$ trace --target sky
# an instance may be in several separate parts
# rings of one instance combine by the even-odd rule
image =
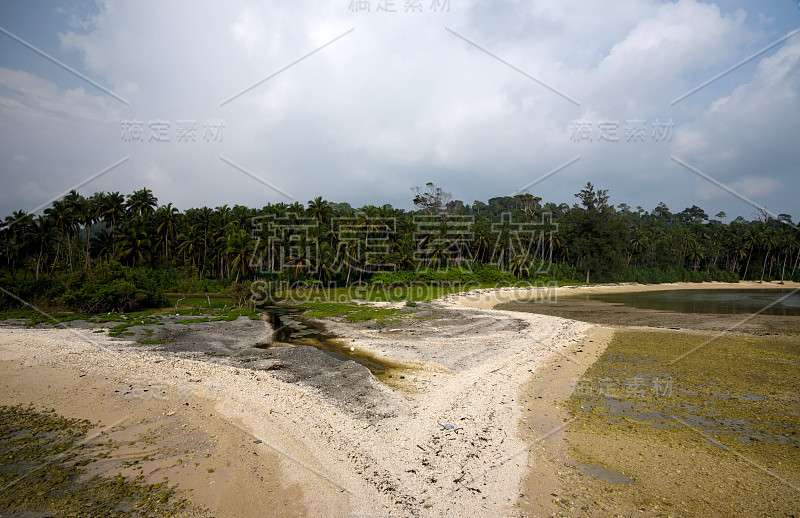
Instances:
[[[82,194],[150,188],[159,200],[181,208],[306,202],[318,196],[331,201],[413,208],[411,188],[433,182],[466,203],[525,192],[556,203],[576,203],[575,194],[589,181],[610,193],[610,202],[650,210],[663,201],[674,213],[696,204],[712,216],[719,212],[754,220],[758,207],[800,220],[797,197],[800,180],[800,31],[800,7],[797,0],[744,1],[568,0],[295,0],[291,2],[102,1],[82,2],[3,0],[0,13],[0,218],[15,210],[38,211],[74,187]]]

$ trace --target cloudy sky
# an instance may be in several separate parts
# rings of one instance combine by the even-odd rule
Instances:
[[[297,0],[290,2],[208,2],[172,1],[80,2],[4,0],[0,5],[0,215],[19,209],[31,211],[79,184],[79,192],[152,190],[161,202],[171,201],[180,208],[242,204],[259,208],[269,202],[303,202],[320,195],[332,201],[411,208],[411,187],[433,181],[467,203],[526,190],[549,201],[575,203],[573,195],[588,181],[610,191],[612,201],[651,209],[662,200],[675,212],[696,203],[712,215],[721,210],[751,219],[757,210],[741,198],[800,219],[796,196],[800,185],[800,33],[798,0],[654,1],[518,0]]]

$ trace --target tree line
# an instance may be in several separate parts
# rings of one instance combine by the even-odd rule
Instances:
[[[616,281],[662,282],[685,280],[799,280],[800,233],[787,213],[774,218],[762,210],[751,221],[740,217],[726,223],[724,212],[712,218],[695,205],[674,214],[663,202],[650,211],[623,204],[611,205],[608,193],[588,183],[577,195],[576,204],[546,202],[531,194],[497,197],[467,205],[431,183],[413,189],[415,210],[406,211],[389,205],[354,208],[347,203],[334,203],[319,197],[304,203],[270,203],[259,209],[236,205],[179,210],[170,203],[161,204],[146,187],[127,195],[101,192],[85,197],[74,190],[36,215],[17,210],[5,218],[0,234],[0,277],[6,285],[76,277],[84,282],[92,281],[96,268],[109,267],[172,272],[170,278],[198,283],[233,283],[259,278],[288,282],[301,281],[338,285],[409,278],[401,272],[492,268],[522,280],[549,278],[580,280],[588,282]]]

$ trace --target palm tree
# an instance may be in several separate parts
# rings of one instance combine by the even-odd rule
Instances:
[[[239,205],[235,205],[230,213],[231,221],[236,227],[245,230],[249,230],[251,225],[252,215],[250,210],[246,207]]]
[[[328,224],[333,216],[333,211],[329,203],[321,197],[318,197],[308,202],[308,207],[307,212],[311,219],[313,221],[320,225]]]
[[[230,221],[231,210],[226,204],[215,208],[215,212],[214,216],[215,220],[215,225],[222,228],[227,227]]]
[[[231,210],[226,204],[215,209],[212,218],[212,225],[210,229],[209,240],[211,244],[211,255],[214,263],[218,269],[218,279],[224,279],[228,274],[230,267],[227,263],[227,257],[225,250],[227,243],[227,230],[231,225],[230,215]]]
[[[144,224],[140,221],[131,221],[123,229],[122,249],[120,252],[121,258],[129,260],[132,267],[137,265],[137,261],[148,261],[151,257],[151,250],[152,242]]]
[[[681,257],[681,263],[685,264],[689,250],[695,248],[697,245],[697,241],[695,236],[681,227],[681,236],[680,243],[681,249],[680,253]]]
[[[522,278],[530,276],[530,266],[528,258],[525,254],[521,254],[516,256],[511,260],[510,265],[510,272],[519,278]]]
[[[124,220],[125,214],[125,197],[118,192],[113,192],[104,196],[101,208],[101,216],[103,220],[110,229],[113,246],[112,254],[116,252],[116,227]]]
[[[75,222],[74,215],[70,206],[64,199],[52,202],[52,206],[44,210],[45,215],[51,219],[54,227],[59,231],[59,238],[54,260],[51,270],[51,275],[57,264],[61,248],[61,241],[65,239],[67,240],[70,268],[72,272],[71,241],[71,236],[73,232]]]
[[[732,234],[727,238],[726,249],[728,250],[730,258],[729,266],[730,272],[736,272],[739,266],[739,262],[747,256],[747,249],[745,245],[744,240],[740,235]]]
[[[781,279],[780,283],[784,285],[785,271],[787,261],[793,250],[794,244],[789,231],[782,229],[779,233],[778,245],[780,253],[784,254],[783,264],[781,270]]]
[[[205,275],[207,268],[207,256],[210,233],[213,223],[213,211],[205,206],[194,212],[196,224],[201,232],[203,237],[203,254],[200,275],[201,277]]]
[[[568,256],[568,249],[566,246],[564,238],[562,233],[556,230],[550,231],[549,240],[549,258],[551,262],[554,262],[558,256],[562,261],[566,261]]]
[[[68,205],[70,215],[72,219],[72,223],[70,226],[70,230],[67,236],[70,271],[74,271],[73,262],[72,244],[71,239],[71,234],[75,233],[77,238],[80,223],[83,223],[84,217],[84,212],[85,198],[73,189],[64,198],[64,202]]]
[[[475,232],[472,245],[474,249],[473,255],[479,262],[485,262],[487,252],[491,250],[493,242],[493,237],[488,220],[480,219],[475,227]]]
[[[303,270],[307,271],[311,271],[313,266],[312,257],[312,253],[313,245],[307,239],[305,233],[300,233],[297,238],[289,242],[284,242],[284,249],[287,253],[282,266],[286,268],[292,268],[294,271],[294,278],[299,279]]]
[[[109,229],[103,229],[91,238],[91,247],[96,257],[107,260],[114,256],[114,251],[116,247],[114,236]]]
[[[767,228],[761,235],[760,244],[766,253],[764,259],[760,282],[763,282],[766,271],[766,264],[768,259],[772,259],[772,250],[778,246],[778,238],[773,228]],[[771,278],[772,261],[770,261],[770,276]]]
[[[649,239],[640,227],[635,228],[630,240],[628,249],[629,251],[627,262],[628,266],[630,266],[634,254],[639,254],[649,246]]]
[[[430,242],[426,251],[425,258],[427,267],[435,269],[443,266],[447,266],[446,262],[449,255],[449,250],[450,242],[444,239],[438,238]]]
[[[492,263],[496,263],[502,269],[510,263],[512,250],[511,243],[511,236],[512,230],[509,219],[505,219],[502,224],[496,225],[496,229],[494,233],[496,237],[494,246]]]
[[[37,216],[31,223],[27,231],[27,238],[38,250],[35,271],[35,280],[39,280],[39,275],[43,262],[44,252],[51,244],[54,237],[54,229],[49,218],[42,216]]]
[[[746,279],[749,266],[753,251],[758,243],[759,235],[754,229],[750,228],[745,233],[743,239],[743,244],[744,248],[747,252],[747,260],[744,272],[741,279],[745,280]]]
[[[410,270],[416,268],[416,247],[412,237],[410,234],[406,234],[396,241],[393,248],[393,252],[390,256],[390,261],[400,269],[406,269]]]
[[[315,267],[319,281],[321,282],[330,281],[335,275],[335,258],[331,248],[328,244],[323,242],[320,245],[318,249],[317,259]]]
[[[24,211],[19,210],[12,213],[12,215],[5,218],[5,225],[3,229],[7,260],[11,269],[12,278],[16,278],[16,269],[17,259],[24,248],[24,237],[27,232],[30,225],[30,219]]]
[[[163,242],[164,248],[165,260],[169,262],[170,256],[170,242],[176,238],[176,227],[179,214],[178,209],[172,206],[172,202],[160,207],[156,210],[155,217],[156,231],[160,242]]]
[[[128,195],[128,200],[126,206],[130,215],[134,217],[141,217],[146,218],[153,215],[159,201],[153,196],[152,191],[146,188],[142,188],[141,190],[135,191],[130,195]]]
[[[96,194],[91,197],[83,199],[79,207],[80,221],[84,226],[86,243],[85,254],[85,262],[87,270],[91,271],[92,267],[91,256],[91,242],[92,226],[96,223],[100,216],[102,196]]]
[[[231,268],[238,269],[235,282],[239,282],[239,274],[243,279],[245,276],[245,269],[253,249],[253,239],[249,233],[240,229],[230,228],[226,237],[227,245],[225,249],[225,253],[229,259]]]
[[[696,271],[699,269],[700,261],[705,258],[705,253],[703,248],[701,244],[697,239],[692,236],[691,240],[688,241],[686,252],[686,257],[690,262],[694,262],[694,270]]]
[[[339,247],[336,254],[336,263],[338,270],[346,266],[348,271],[345,283],[349,287],[351,275],[353,269],[362,270],[363,256],[363,250],[360,245],[359,236],[353,229],[343,229],[340,233]]]
[[[795,272],[800,261],[800,231],[796,227],[791,234],[790,238],[793,244],[794,249],[797,250],[797,253],[794,265],[790,279],[794,279]]]
[[[180,231],[177,239],[178,245],[177,252],[182,255],[185,264],[189,258],[193,267],[197,269],[197,260],[198,250],[204,243],[204,237],[197,226],[193,225],[187,224],[181,233]],[[202,272],[197,270],[198,278]]]

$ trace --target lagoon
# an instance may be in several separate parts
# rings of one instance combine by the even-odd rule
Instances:
[[[595,300],[608,303],[619,304],[635,308],[686,313],[725,314],[737,314],[758,313],[767,315],[800,316],[800,291],[796,289],[681,289],[675,290],[640,292],[593,294],[586,294],[579,297],[572,296],[564,297],[571,299]]]

